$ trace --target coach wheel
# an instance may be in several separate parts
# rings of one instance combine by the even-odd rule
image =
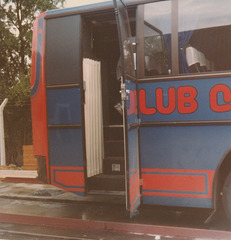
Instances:
[[[230,221],[231,221],[231,174],[230,172],[226,178],[225,182],[223,186],[223,190],[222,199],[225,212]]]

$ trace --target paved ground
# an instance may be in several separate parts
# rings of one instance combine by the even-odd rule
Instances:
[[[155,206],[156,207],[145,206],[141,207],[138,215],[132,219],[130,219],[125,209],[125,203],[124,196],[110,197],[101,196],[97,198],[93,195],[85,197],[80,197],[74,194],[53,186],[45,184],[17,183],[12,183],[0,181],[0,218],[6,214],[15,214],[29,216],[38,216],[56,218],[64,218],[76,220],[77,219],[86,221],[107,222],[123,223],[119,228],[127,226],[131,228],[131,224],[140,224],[147,229],[150,229],[148,227],[153,226],[150,237],[153,239],[165,239],[165,237],[161,237],[157,234],[155,237],[155,227],[159,227],[156,232],[163,230],[167,232],[174,229],[187,229],[188,233],[193,234],[199,234],[198,229],[205,229],[201,231],[209,229],[224,231],[231,231],[231,226],[224,216],[216,216],[214,220],[209,224],[205,224],[204,222],[208,216],[209,212],[199,209],[181,209],[161,207]],[[91,239],[108,239],[106,238],[100,238],[101,234],[95,238],[88,238]],[[137,234],[139,234],[139,229],[137,228]],[[191,232],[190,232],[192,228],[196,230]],[[115,235],[114,238],[108,238],[111,239],[117,239]],[[230,237],[226,239],[231,239],[231,232]]]

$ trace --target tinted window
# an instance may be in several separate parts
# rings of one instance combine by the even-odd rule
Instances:
[[[180,0],[170,1],[156,2],[144,5],[144,49],[145,57],[144,61],[145,67],[145,76],[154,76],[162,74],[167,75],[173,72],[176,74],[186,74],[198,72],[223,71],[230,70],[231,66],[231,0],[223,0],[219,1],[215,0]],[[174,66],[174,72],[172,70]]]
[[[231,48],[231,0],[219,0],[221,1],[213,0],[179,0],[179,24],[178,28],[179,40],[179,67],[180,73],[201,72],[216,71],[231,70],[231,56],[230,52]],[[184,56],[186,56],[186,62],[184,62]],[[187,66],[185,66],[187,61]]]
[[[46,77],[46,81],[47,85],[65,84],[76,83],[80,81],[81,72],[80,45],[80,18],[79,14],[74,16],[62,17],[63,18],[48,19],[46,29],[46,47],[45,60],[46,72],[45,70]]]

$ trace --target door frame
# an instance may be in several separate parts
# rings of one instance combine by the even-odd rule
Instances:
[[[122,0],[113,0],[114,5],[117,24],[119,39],[121,60],[122,64],[121,91],[121,97],[123,109],[124,142],[125,164],[125,179],[126,201],[126,208],[129,213],[131,217],[135,215],[138,207],[139,207],[141,202],[140,185],[140,162],[139,139],[139,117],[137,107],[137,99],[138,99],[137,95],[138,81],[135,76],[134,58],[132,48],[132,41],[131,32],[130,28],[128,15],[126,7]],[[134,157],[130,163],[131,157],[129,154],[130,149],[129,142],[129,131],[135,129],[133,128],[137,128],[135,144],[136,146],[137,154],[130,154]],[[132,100],[134,105],[133,119],[128,118],[128,104],[130,109]],[[134,83],[135,86],[132,91],[131,89],[125,89],[129,82]],[[129,123],[129,120],[134,121],[134,122]],[[130,99],[127,98],[129,93]],[[130,169],[135,166],[135,168]],[[133,91],[133,94],[130,92]],[[118,6],[120,3],[120,7]],[[121,12],[121,8],[123,12]]]

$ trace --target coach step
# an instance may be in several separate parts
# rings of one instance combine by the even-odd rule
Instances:
[[[115,175],[102,174],[95,176],[88,179],[88,188],[89,190],[112,191],[125,191],[125,179],[124,175]]]

